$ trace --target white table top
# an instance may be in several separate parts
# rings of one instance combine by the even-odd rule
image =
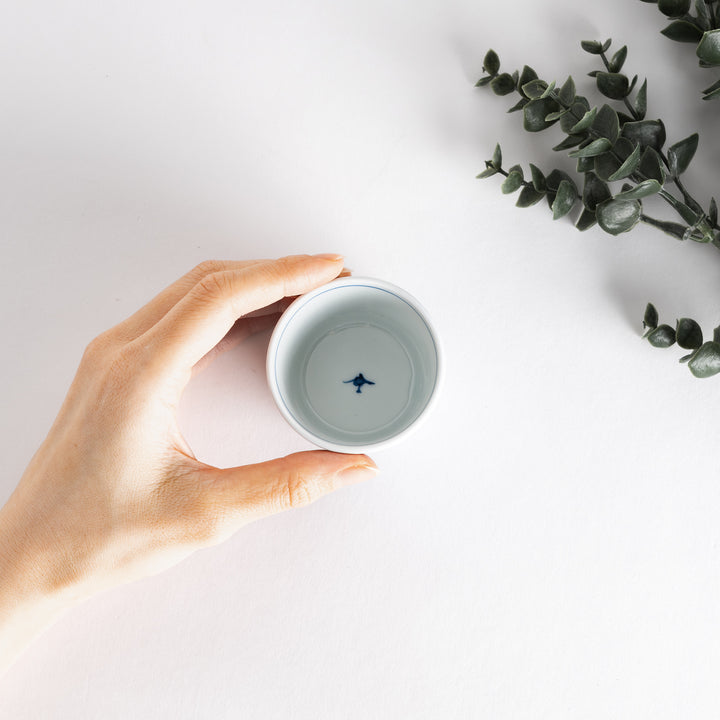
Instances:
[[[4,401],[0,421],[5,444],[0,501],[6,500],[54,418],[86,344],[201,260],[271,257],[300,252],[341,252],[354,272],[384,278],[414,293],[434,316],[444,341],[448,375],[436,412],[413,438],[376,456],[382,475],[308,507],[249,525],[224,545],[198,553],[166,574],[106,593],[75,609],[30,647],[0,684],[0,716],[20,720],[82,718],[493,718],[708,718],[720,715],[716,681],[720,672],[718,458],[720,378],[698,381],[678,362],[679,349],[655,350],[639,339],[645,303],[653,300],[665,321],[689,315],[709,329],[718,324],[720,258],[712,247],[680,243],[644,227],[614,238],[596,228],[580,235],[568,219],[553,222],[544,203],[521,212],[493,179],[475,180],[499,140],[509,164],[569,165],[549,148],[562,136],[528,136],[507,99],[473,88],[490,45],[510,70],[528,63],[549,80],[574,75],[579,90],[596,99],[587,72],[596,66],[578,41],[611,36],[630,48],[626,69],[649,79],[649,117],[664,117],[671,142],[699,129],[702,145],[686,179],[704,205],[718,188],[717,103],[701,103],[700,92],[717,74],[697,67],[692,48],[662,38],[663,19],[655,6],[626,0],[489,3],[476,0],[256,2],[110,2],[27,0],[6,7],[0,27],[0,190]],[[181,426],[199,459],[224,467],[308,448],[275,410],[263,376],[266,335],[222,357],[187,388]]]

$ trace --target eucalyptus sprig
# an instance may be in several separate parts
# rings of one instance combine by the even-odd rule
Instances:
[[[477,87],[489,85],[495,94],[502,96],[517,92],[521,98],[508,112],[523,111],[523,128],[529,132],[541,132],[557,124],[566,137],[552,149],[565,152],[577,160],[578,182],[562,170],[554,169],[547,177],[537,166],[531,165],[532,183],[526,182],[521,165],[504,169],[499,145],[479,177],[486,178],[498,173],[506,176],[501,188],[505,194],[523,188],[517,204],[525,208],[546,197],[555,219],[565,216],[582,200],[583,210],[575,226],[584,231],[596,223],[606,232],[615,235],[631,230],[638,222],[644,222],[680,239],[720,245],[720,228],[717,223],[717,204],[713,198],[707,213],[684,187],[680,177],[687,169],[698,147],[699,136],[696,132],[669,147],[666,155],[663,151],[666,139],[665,124],[659,119],[647,119],[647,80],[636,91],[637,75],[631,79],[621,72],[627,57],[627,47],[623,46],[608,59],[611,40],[603,42],[582,41],[584,51],[602,58],[603,68],[590,73],[595,79],[598,91],[610,100],[622,101],[624,108],[617,110],[607,103],[592,107],[586,97],[577,94],[575,83],[570,75],[559,89],[555,83],[540,79],[534,69],[526,65],[521,72],[500,72],[500,58],[494,50],[488,50],[483,62],[485,74],[477,83]],[[661,220],[643,211],[642,199],[656,194],[669,204],[683,222]],[[609,183],[625,181],[619,191],[613,192]],[[671,190],[672,185],[679,191],[679,198]]]
[[[694,4],[689,0],[642,0],[643,2],[657,4],[660,11],[672,21],[660,33],[676,41],[696,44],[696,53],[701,67],[712,67],[720,65],[720,0],[695,0]],[[703,99],[707,100],[720,97],[720,79],[703,91]]]
[[[680,363],[687,363],[692,374],[699,378],[706,378],[720,373],[720,325],[713,330],[713,340],[704,342],[702,330],[697,322],[689,318],[681,318],[677,320],[674,328],[667,324],[660,324],[657,310],[650,302],[646,309],[642,326],[647,329],[643,336],[655,347],[662,348],[668,348],[677,343],[680,347],[692,351],[680,358]]]
[[[575,208],[581,208],[575,224],[580,231],[597,224],[607,233],[617,235],[628,232],[641,221],[675,238],[720,246],[717,202],[712,198],[706,211],[691,195],[681,180],[698,149],[699,135],[695,133],[673,144],[665,152],[666,130],[662,119],[647,119],[647,79],[638,86],[637,74],[631,78],[622,72],[627,58],[627,47],[623,46],[608,57],[612,41],[582,41],[582,49],[602,60],[602,67],[590,73],[600,94],[619,107],[607,103],[592,106],[586,97],[578,94],[571,75],[561,85],[541,79],[533,68],[525,64],[522,71],[502,72],[498,54],[492,49],[486,53],[483,63],[484,74],[475,86],[489,86],[498,97],[517,93],[520,97],[508,112],[522,112],[524,130],[539,133],[558,125],[565,137],[552,147],[554,151],[565,151],[577,161],[575,177],[556,167],[547,174],[530,162],[527,174],[520,164],[503,167],[503,154],[499,143],[478,178],[502,175],[501,191],[508,195],[520,190],[516,206],[529,207],[545,198],[555,220],[566,216]],[[720,340],[708,349],[694,348],[697,359],[683,358],[697,377],[706,377],[720,371]],[[673,330],[672,343],[666,326],[651,325],[652,313],[645,318],[648,340],[657,347],[666,347],[676,341],[678,329]],[[678,216],[672,220],[656,218],[648,214],[643,207],[643,199],[653,195],[661,198]],[[686,325],[695,321],[684,319]],[[713,359],[718,351],[717,364]]]

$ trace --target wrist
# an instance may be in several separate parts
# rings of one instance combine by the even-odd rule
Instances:
[[[0,508],[0,607],[0,675],[5,670],[28,644],[80,598],[73,587],[57,585],[51,580],[57,573],[51,566],[51,554],[43,550],[34,531],[34,524],[29,524],[20,509],[16,499],[11,498],[4,508]]]

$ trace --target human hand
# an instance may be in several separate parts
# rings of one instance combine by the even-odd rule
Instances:
[[[174,283],[128,319],[94,339],[87,347],[72,385],[47,438],[32,459],[13,495],[0,514],[0,671],[26,643],[65,608],[101,590],[164,570],[198,549],[224,540],[249,521],[311,502],[332,490],[376,475],[376,465],[365,455],[347,455],[315,450],[240,468],[219,469],[198,461],[178,429],[176,413],[182,391],[193,373],[217,352],[274,323],[278,304],[285,298],[302,294],[337,277],[343,269],[341,256],[296,256],[274,261],[205,262]]]

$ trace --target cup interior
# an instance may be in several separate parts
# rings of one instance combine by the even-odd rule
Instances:
[[[342,278],[298,299],[283,315],[273,334],[268,355],[268,377],[277,403],[289,422],[306,437],[320,446],[357,452],[359,448],[386,443],[402,434],[415,424],[428,406],[436,391],[439,369],[439,354],[435,335],[422,309],[407,293],[387,283],[359,278]]]

